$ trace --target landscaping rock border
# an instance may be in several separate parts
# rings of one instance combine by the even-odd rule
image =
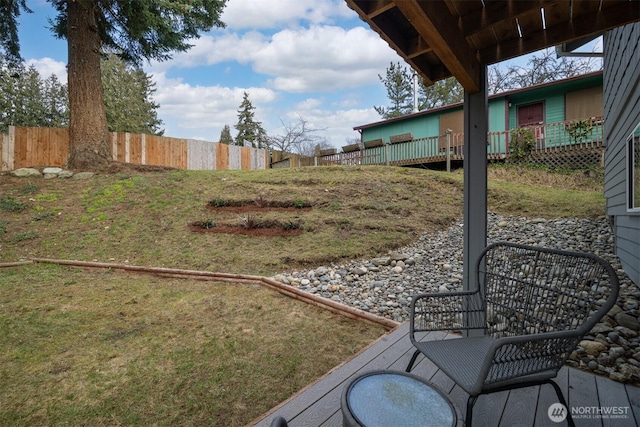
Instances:
[[[311,293],[400,322],[408,321],[411,296],[420,293],[460,290],[462,286],[462,266],[463,226],[459,221],[444,231],[424,234],[416,242],[385,255],[370,259],[329,266],[321,266],[312,270],[278,274],[273,279]],[[617,304],[580,344],[568,361],[569,365],[590,370],[621,382],[640,382],[640,333],[639,310],[640,290],[623,271],[614,253],[614,240],[608,218],[602,217],[597,219],[565,218],[550,220],[539,218],[511,217],[489,214],[488,219],[488,242],[507,241],[591,253],[601,256],[612,264],[620,279],[620,292]]]

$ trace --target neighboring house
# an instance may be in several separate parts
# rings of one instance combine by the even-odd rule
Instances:
[[[593,73],[493,95],[488,98],[490,152],[506,154],[508,147],[509,131],[518,127],[532,127],[536,138],[536,148],[546,148],[580,142],[585,142],[587,138],[579,141],[569,133],[570,126],[576,121],[586,119],[591,130],[588,137],[590,141],[602,141],[603,91],[603,72],[599,71]],[[435,109],[422,111],[382,121],[355,127],[360,133],[365,148],[440,137],[437,152],[441,153],[445,150],[443,137],[449,129],[452,136],[450,142],[452,149],[462,146],[463,118],[463,103],[459,103]],[[407,159],[390,158],[391,163]]]
[[[616,241],[616,252],[626,273],[638,286],[640,283],[640,93],[640,23],[635,23],[609,31],[604,36],[604,115],[606,123],[605,180],[605,192],[607,213],[610,217]]]

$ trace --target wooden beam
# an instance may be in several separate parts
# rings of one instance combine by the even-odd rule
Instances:
[[[415,0],[403,0],[395,2],[397,7],[417,31],[429,44],[438,57],[465,89],[471,93],[476,93],[480,89],[479,78],[479,70],[480,66],[475,55],[460,32],[456,19],[452,16],[443,0],[432,0],[425,2],[419,2]]]
[[[534,11],[539,14],[541,8],[546,7],[553,3],[557,3],[557,0],[550,0],[544,1],[540,0],[530,1],[516,1],[510,0],[508,1],[499,1],[488,3],[481,14],[471,13],[460,17],[460,27],[465,37],[470,36],[488,27],[499,23],[508,20],[510,21],[523,15],[525,15]]]
[[[389,10],[396,6],[392,0],[378,0],[374,1],[368,1],[362,5],[366,4],[367,12],[367,17],[371,19]]]
[[[640,1],[616,3],[614,7],[608,7],[595,12],[577,16],[571,21],[561,23],[546,29],[524,34],[522,38],[508,40],[480,50],[479,54],[480,62],[484,64],[491,64],[546,48],[546,47],[560,45],[569,41],[604,32],[613,28],[640,20]]]
[[[426,41],[420,35],[409,41],[409,45],[407,47],[407,58],[411,59],[424,54],[428,53],[432,51],[432,49]]]

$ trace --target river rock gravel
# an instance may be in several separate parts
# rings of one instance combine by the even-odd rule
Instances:
[[[400,322],[407,321],[412,295],[427,292],[440,292],[461,290],[463,277],[462,264],[463,225],[461,220],[443,231],[423,234],[413,243],[382,256],[334,265],[320,266],[311,270],[277,274],[273,279],[304,291]],[[488,214],[488,242],[507,241],[596,254],[609,261],[617,272],[620,280],[620,292],[617,304],[610,312],[585,338],[568,360],[569,365],[593,371],[621,382],[640,382],[640,337],[639,308],[640,290],[623,271],[614,253],[614,239],[608,219],[561,218],[549,220],[540,218],[512,217]]]

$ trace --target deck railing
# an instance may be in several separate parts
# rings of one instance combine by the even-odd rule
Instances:
[[[350,165],[368,164],[405,165],[441,162],[452,160],[463,160],[464,133],[449,133],[444,135],[417,139],[368,148],[361,148],[360,150],[317,157],[309,164],[318,165],[329,165],[333,164]],[[554,123],[532,127],[535,138],[535,147],[532,151],[532,155],[539,155],[546,152],[555,153],[562,151],[578,151],[582,150],[591,151],[602,148],[603,130],[603,120],[601,116],[577,121],[569,121]],[[501,131],[497,132],[489,132],[487,136],[487,160],[503,160],[509,158],[509,148],[512,136],[510,131]]]

